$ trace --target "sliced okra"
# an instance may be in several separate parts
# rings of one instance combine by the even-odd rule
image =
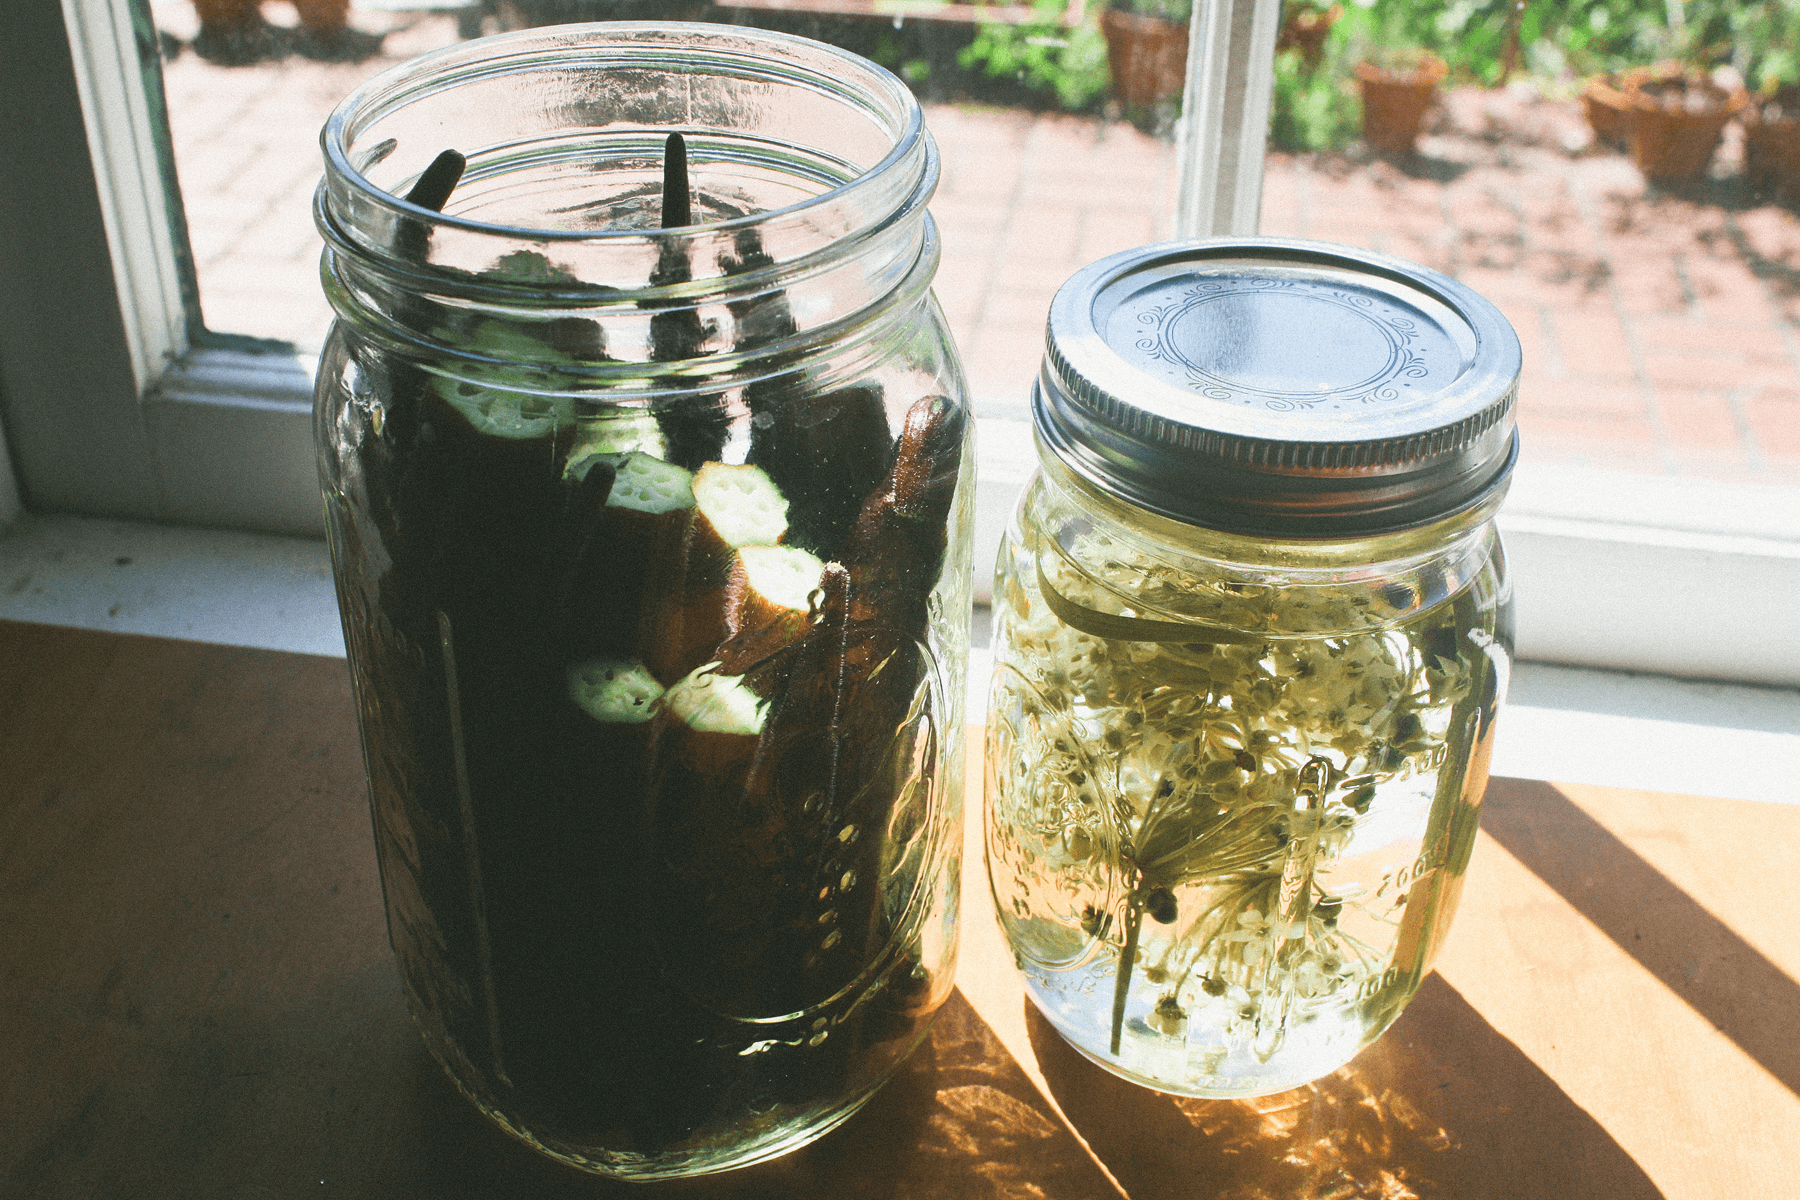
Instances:
[[[513,373],[489,368],[470,367],[470,377],[433,377],[431,387],[442,399],[461,414],[479,434],[510,439],[530,439],[549,436],[573,422],[573,400],[563,396],[550,396],[509,386],[505,377]]]
[[[639,661],[632,660],[593,659],[572,666],[567,673],[570,699],[588,715],[603,723],[641,723],[649,721],[655,713],[658,701],[666,694],[661,686]]]
[[[734,548],[758,545],[775,545],[781,541],[787,529],[788,502],[766,473],[758,467],[708,462],[693,476],[693,492],[696,506],[725,546]]]
[[[762,732],[768,703],[739,678],[716,673],[716,664],[709,664],[695,670],[663,694],[663,703],[670,715],[696,732],[757,736]]]
[[[695,503],[694,477],[684,469],[642,452],[632,452],[622,456],[595,456],[594,460],[606,460],[615,467],[615,479],[607,500],[607,506],[658,515],[693,507]]]
[[[604,460],[615,463],[625,455],[639,453],[658,460],[666,460],[666,442],[656,421],[648,412],[640,408],[617,408],[592,417],[577,417],[576,441],[570,451],[563,474],[565,479],[579,482],[595,461]]]

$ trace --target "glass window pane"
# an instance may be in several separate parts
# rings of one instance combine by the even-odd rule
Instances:
[[[944,156],[943,182],[931,207],[946,246],[936,290],[958,339],[981,416],[1027,419],[1027,391],[1039,368],[1048,306],[1057,288],[1079,268],[1109,253],[1172,237],[1176,175],[1174,146],[1127,123],[1059,114],[992,111],[933,104],[926,113]]]
[[[285,341],[311,351],[321,346],[331,318],[317,278],[321,243],[311,221],[311,199],[322,170],[318,146],[319,129],[338,102],[366,78],[403,60],[457,40],[457,15],[449,12],[387,12],[360,3],[346,14],[329,0],[256,4],[251,0],[151,0],[165,58],[163,72],[173,146],[205,325],[212,331]],[[299,19],[303,12],[315,22],[312,30]],[[348,19],[334,32],[334,16]]]
[[[1315,70],[1293,52],[1278,68],[1274,144],[1265,173],[1263,232],[1348,242],[1410,258],[1460,278],[1497,304],[1517,328],[1525,353],[1519,408],[1524,463],[1775,484],[1800,484],[1800,365],[1791,320],[1799,311],[1792,282],[1800,256],[1800,219],[1745,177],[1741,134],[1731,125],[1698,175],[1651,181],[1622,143],[1597,138],[1579,98],[1586,78],[1640,54],[1652,61],[1655,38],[1603,43],[1591,35],[1607,21],[1644,21],[1659,29],[1680,4],[1525,4],[1515,49],[1508,53],[1507,6],[1377,2],[1343,6]],[[1358,122],[1357,64],[1398,59],[1397,49],[1424,45],[1447,58],[1451,70],[1410,149],[1374,150],[1367,123],[1380,120],[1382,101],[1365,102]],[[1727,42],[1717,80],[1733,88]]]
[[[695,16],[783,30],[832,42],[881,62],[906,78],[919,95],[943,153],[943,180],[932,207],[944,239],[938,291],[959,340],[983,414],[1023,417],[1050,296],[1075,269],[1104,253],[1172,235],[1175,186],[1173,142],[1185,56],[1185,1],[1145,3],[1146,14],[1107,17],[1123,84],[1109,84],[1108,37],[1099,13],[1061,0],[997,8],[998,21],[976,22],[969,6],[951,6],[939,20],[879,18],[868,0],[817,0],[822,12],[781,11],[774,6],[713,7],[674,0],[467,0],[355,0],[337,50],[298,19],[333,12],[329,4],[219,0],[150,0],[165,49],[164,75],[173,141],[205,323],[213,331],[278,339],[316,350],[331,320],[316,279],[320,242],[311,224],[310,199],[319,175],[318,130],[336,103],[363,79],[406,58],[474,34],[562,20]],[[203,23],[198,13],[227,11],[237,24]]]

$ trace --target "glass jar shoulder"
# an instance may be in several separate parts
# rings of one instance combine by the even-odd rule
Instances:
[[[1498,498],[1423,528],[1365,537],[1325,540],[1245,537],[1172,522],[1093,491],[1050,462],[1027,486],[1006,533],[996,584],[997,595],[1011,575],[1026,574],[1061,620],[1099,636],[1148,642],[1233,644],[1367,634],[1406,625],[1471,589],[1482,595],[1481,608],[1497,611],[1505,594],[1504,559],[1492,518]]]

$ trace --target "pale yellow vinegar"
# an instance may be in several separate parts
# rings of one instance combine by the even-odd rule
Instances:
[[[997,908],[1033,1000],[1072,1045],[1107,1070],[1166,1092],[1217,1098],[1275,1093],[1316,1079],[1341,1066],[1386,1030],[1418,987],[1454,910],[1485,780],[1474,743],[1487,733],[1505,677],[1505,595],[1498,557],[1489,553],[1449,596],[1390,617],[1382,609],[1393,581],[1366,570],[1339,588],[1272,589],[1262,615],[1303,629],[1321,613],[1348,611],[1366,626],[1229,646],[1131,642],[1081,633],[1050,612],[1037,582],[1041,562],[1064,600],[1143,615],[1128,604],[1138,571],[1166,593],[1205,595],[1208,578],[1171,571],[1180,556],[1147,552],[1142,538],[1093,534],[1092,509],[1083,509],[1084,534],[1043,550],[1068,513],[1041,482],[1003,546],[995,596],[997,669],[990,700],[987,857]]]
[[[1160,1090],[1199,1097],[1224,1098],[1274,1093],[1315,1080],[1342,1066],[1386,1029],[1422,982],[1422,972],[1394,966],[1400,920],[1368,916],[1356,931],[1375,952],[1372,966],[1361,969],[1331,992],[1315,997],[1296,996],[1279,1024],[1280,1044],[1266,1059],[1259,1055],[1259,1008],[1242,988],[1230,985],[1222,995],[1210,995],[1195,974],[1183,974],[1178,934],[1182,927],[1144,923],[1126,1002],[1119,1054],[1111,1054],[1109,1037],[1121,948],[1116,937],[1093,946],[1093,955],[1077,967],[1057,969],[1030,962],[1025,938],[1014,936],[1014,949],[1021,953],[1028,990],[1036,1004],[1071,1044],[1107,1070]],[[1174,890],[1180,912],[1204,912],[1220,899],[1218,890],[1198,885]],[[1411,838],[1410,847],[1390,847],[1397,858],[1419,843]],[[1334,882],[1346,881],[1349,871],[1332,872]]]

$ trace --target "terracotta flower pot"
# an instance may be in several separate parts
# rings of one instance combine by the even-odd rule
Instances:
[[[1704,78],[1688,73],[1673,76],[1626,78],[1629,101],[1625,111],[1625,136],[1632,158],[1647,178],[1660,183],[1682,183],[1697,180],[1704,172],[1728,122],[1746,103],[1744,92],[1728,92]]]
[[[1746,180],[1753,192],[1766,193],[1790,203],[1800,201],[1800,88],[1789,84],[1772,97],[1760,97],[1744,109],[1741,116],[1745,134],[1744,165]]]
[[[259,0],[194,0],[195,11],[203,26],[218,29],[241,28],[260,23]],[[346,26],[350,0],[293,0],[303,26],[308,29],[326,31],[339,30]]]
[[[1114,95],[1128,107],[1149,106],[1180,95],[1184,86],[1188,40],[1187,23],[1108,9],[1100,12],[1101,28],[1107,44],[1108,62]]]
[[[1589,80],[1582,94],[1582,106],[1588,123],[1598,141],[1623,149],[1625,144],[1625,111],[1630,99],[1615,75],[1604,75]]]
[[[1276,53],[1289,49],[1298,49],[1308,71],[1316,69],[1322,61],[1326,39],[1331,29],[1344,14],[1343,5],[1334,3],[1326,9],[1304,4],[1289,8],[1276,42]]]
[[[346,27],[351,0],[292,0],[303,27],[316,31],[327,32],[341,30]]]
[[[1411,68],[1388,68],[1367,62],[1358,64],[1357,69],[1363,104],[1363,137],[1375,150],[1394,155],[1406,155],[1413,151],[1425,115],[1435,100],[1438,86],[1447,74],[1447,65],[1435,56],[1425,53]]]

